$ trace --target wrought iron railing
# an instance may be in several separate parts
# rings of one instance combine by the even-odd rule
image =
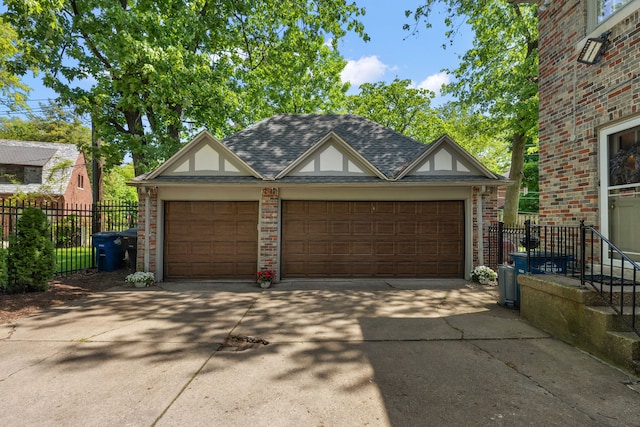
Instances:
[[[121,231],[137,226],[137,218],[138,204],[134,202],[119,201],[113,202],[105,202],[89,205],[22,201],[0,199],[0,247],[8,248],[9,242],[9,235],[14,232],[16,223],[25,208],[34,207],[42,210],[46,215],[50,224],[50,236],[55,248],[56,260],[56,275],[64,275],[96,267],[96,256],[93,244],[93,234],[102,231]]]
[[[578,226],[567,226],[532,224],[527,220],[524,226],[506,226],[502,223],[492,224],[489,229],[489,265],[495,268],[506,263],[514,263],[520,272],[536,274],[559,274],[578,279],[582,288],[591,287],[617,312],[633,331],[640,335],[640,326],[638,318],[638,309],[640,286],[640,265],[612,243],[592,226],[585,225],[582,220]]]

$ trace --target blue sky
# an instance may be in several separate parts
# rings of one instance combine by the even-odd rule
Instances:
[[[418,34],[413,35],[402,28],[405,23],[413,24],[412,18],[405,18],[405,9],[413,10],[425,1],[415,0],[391,1],[387,0],[357,0],[358,4],[366,9],[366,16],[360,17],[371,40],[366,42],[354,34],[349,34],[339,42],[339,50],[348,62],[342,74],[343,81],[351,81],[352,87],[349,93],[357,93],[359,85],[363,83],[390,82],[395,78],[412,80],[414,87],[425,88],[438,93],[440,86],[449,81],[449,76],[442,72],[443,67],[453,69],[457,66],[460,56],[471,47],[472,40],[470,31],[459,31],[454,40],[454,45],[450,46],[444,34],[446,30],[442,23],[445,15],[441,13],[432,15],[431,21],[434,27],[428,29],[420,24]],[[47,99],[57,97],[53,91],[43,86],[38,78],[28,78],[23,81],[32,88],[29,105],[34,109],[38,109],[38,103],[46,103]],[[437,97],[432,104],[436,105],[444,99]],[[443,49],[443,44],[447,44],[447,49]]]
[[[408,0],[392,2],[387,0],[359,0],[359,4],[367,9],[366,15],[361,18],[371,39],[366,43],[352,33],[340,42],[339,48],[348,63],[342,74],[343,79],[352,82],[350,93],[357,92],[357,86],[362,83],[372,83],[381,81],[390,82],[395,78],[412,80],[414,86],[431,90],[437,94],[442,84],[449,82],[449,76],[441,70],[445,68],[455,69],[459,62],[459,57],[472,47],[472,35],[470,31],[458,31],[451,46],[445,36],[446,29],[443,24],[445,14],[436,11],[430,18],[433,28],[427,28],[422,24],[418,26],[419,33],[414,35],[402,28],[404,24],[414,25],[413,19],[405,17],[405,10],[414,10],[425,1]],[[448,45],[444,50],[442,45]]]

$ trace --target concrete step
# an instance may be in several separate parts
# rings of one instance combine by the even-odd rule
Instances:
[[[636,375],[640,374],[640,337],[634,332],[627,332],[609,331],[606,335],[606,344],[610,345],[609,357],[611,362],[622,367],[627,369]]]
[[[629,325],[631,322],[631,311],[627,309],[624,310],[625,315],[623,319],[614,309],[608,306],[585,306],[585,317],[588,321],[591,329],[602,334],[608,331],[633,332]]]

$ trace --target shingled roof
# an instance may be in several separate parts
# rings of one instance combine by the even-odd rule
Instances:
[[[250,183],[264,181],[273,181],[293,183],[370,183],[383,181],[422,182],[468,184],[472,182],[486,183],[500,179],[446,135],[428,144],[423,143],[357,115],[291,114],[280,114],[264,120],[220,141],[204,130],[177,153],[155,170],[134,178],[132,185],[140,185],[147,182],[162,183]]]
[[[302,115],[280,114],[269,118],[245,129],[223,140],[224,144],[255,170],[266,178],[272,178],[330,132],[334,133],[357,151],[379,170],[388,177],[393,177],[408,163],[426,149],[426,145],[374,122],[356,115],[300,114]]]
[[[52,170],[62,162],[71,162],[71,167],[63,168],[56,172],[55,182],[23,184],[0,183],[0,194],[14,194],[18,192],[30,193],[42,191],[42,185],[46,184],[48,194],[64,194],[76,162],[80,153],[75,145],[71,144],[40,142],[12,140],[0,139],[0,164],[9,165],[18,165],[32,167],[42,167],[43,180],[47,178]]]

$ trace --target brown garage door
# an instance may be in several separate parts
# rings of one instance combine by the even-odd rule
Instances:
[[[288,278],[305,277],[378,277],[461,278],[464,274],[464,201],[373,202],[301,201],[283,201],[282,277]]]
[[[251,279],[257,269],[257,236],[258,202],[192,202],[170,201],[165,203],[164,264],[164,276],[169,279]]]

